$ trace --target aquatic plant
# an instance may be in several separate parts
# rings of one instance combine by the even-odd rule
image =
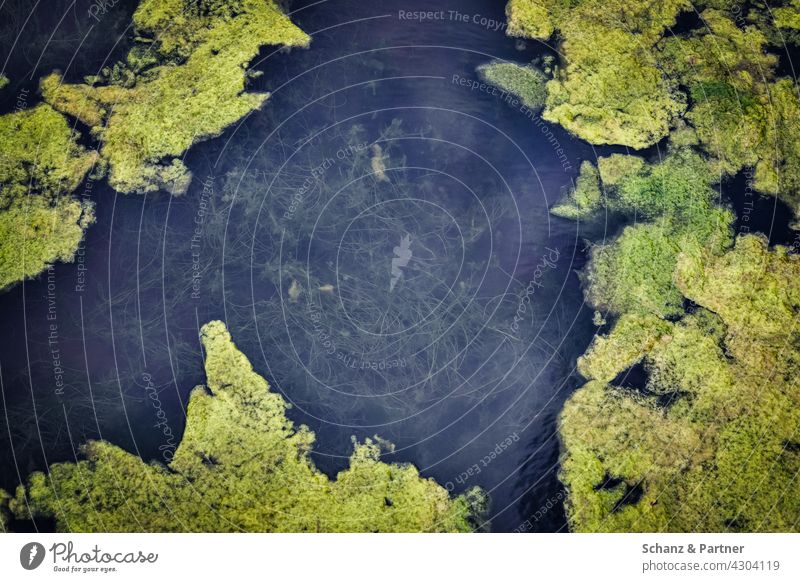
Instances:
[[[620,144],[642,149],[664,138],[685,109],[685,99],[673,81],[663,75],[652,49],[666,28],[673,25],[678,14],[692,5],[686,0],[663,0],[647,3],[626,0],[598,3],[592,0],[514,0],[508,4],[509,34],[545,40],[558,30],[563,63],[547,86],[547,99],[542,118],[561,125],[582,139],[594,144]]]
[[[10,531],[9,527],[10,515],[8,509],[8,502],[11,497],[4,489],[0,489],[0,532],[4,533],[8,533]]]
[[[592,246],[590,260],[582,275],[588,302],[616,319],[608,333],[597,337],[577,366],[588,382],[569,399],[561,415],[559,430],[564,447],[560,476],[568,491],[566,507],[571,528],[580,531],[797,531],[800,511],[800,489],[796,477],[800,464],[797,364],[800,259],[781,246],[770,249],[763,237],[748,235],[732,240],[733,213],[722,204],[717,181],[750,166],[753,185],[762,192],[776,194],[797,208],[796,165],[799,103],[793,82],[775,78],[776,58],[764,51],[769,39],[759,26],[739,26],[723,13],[708,9],[702,16],[709,28],[654,41],[646,50],[672,82],[687,88],[685,119],[673,118],[666,157],[652,163],[635,156],[616,154],[583,164],[575,186],[552,211],[560,216],[591,221],[608,212],[634,222],[607,243]],[[579,117],[559,121],[584,139],[599,142]],[[592,96],[597,106],[607,103],[602,91]],[[599,55],[606,44],[588,36]],[[596,312],[597,325],[606,325],[604,313]],[[564,51],[569,48],[570,37],[564,32]],[[749,22],[760,23],[756,8]],[[548,109],[551,91],[562,88],[548,85]],[[572,107],[576,95],[565,95]]]
[[[221,134],[224,129],[264,103],[269,95],[246,92],[247,64],[264,45],[308,46],[309,40],[271,0],[202,1],[178,0],[143,0],[133,17],[139,43],[128,53],[126,61],[104,71],[102,76],[88,79],[86,84],[63,84],[58,73],[46,77],[41,84],[43,96],[54,107],[88,125],[101,144],[101,155],[110,163],[109,182],[114,189],[125,193],[154,191],[162,188],[177,194],[185,192],[192,176],[179,157],[195,142]]]
[[[720,6],[708,5],[701,15],[702,26],[683,34],[666,35],[679,13],[692,8],[686,0],[668,0],[645,4],[623,0],[600,4],[589,1],[565,2],[561,0],[514,0],[508,4],[509,34],[545,39],[558,30],[563,63],[547,86],[547,99],[542,118],[561,125],[589,143],[627,145],[640,150],[669,135],[673,139],[688,123],[697,145],[713,162],[711,167],[716,174],[734,174],[745,168],[753,168],[753,186],[760,192],[779,196],[800,213],[800,100],[793,80],[776,78],[778,58],[766,50],[769,44],[783,45],[785,39],[776,26],[791,29],[797,15],[796,2],[775,9],[774,14],[761,2],[747,3],[745,20],[738,22]],[[575,211],[560,207],[561,216],[573,216]]]
[[[96,154],[80,146],[66,119],[45,103],[31,109],[18,111],[0,116],[0,181],[2,185],[2,198],[0,202],[0,289],[39,274],[56,261],[72,261],[85,229],[93,222],[93,205],[88,201],[79,200],[70,196],[97,161]]]
[[[557,216],[574,220],[593,218],[603,207],[602,201],[603,195],[601,188],[600,175],[596,166],[588,160],[581,163],[579,175],[567,196],[551,209],[551,213]]]
[[[570,399],[562,414],[560,431],[565,447],[561,477],[569,491],[567,507],[572,528],[582,531],[797,531],[800,512],[800,485],[796,478],[800,463],[797,428],[800,422],[796,320],[800,304],[800,259],[780,246],[771,251],[763,238],[751,235],[738,238],[735,248],[722,255],[683,253],[677,273],[678,286],[700,308],[675,323],[659,321],[656,334],[625,322],[625,315],[606,339],[598,339],[586,355],[581,371],[590,381]],[[622,388],[614,378],[642,359],[649,376],[644,386]],[[631,352],[623,359],[608,343],[618,343]]]
[[[666,72],[689,88],[692,104],[685,117],[695,130],[702,149],[716,162],[718,172],[733,174],[747,167],[753,167],[753,187],[761,192],[780,196],[797,211],[800,203],[800,143],[800,104],[794,82],[789,79],[775,79],[778,57],[765,51],[768,40],[764,32],[752,25],[741,29],[726,13],[707,9],[701,14],[707,27],[694,31],[686,37],[672,37],[662,42],[659,49]],[[707,50],[711,42],[714,50]]]
[[[507,62],[498,61],[478,67],[477,72],[485,82],[502,88],[520,98],[524,106],[531,110],[539,110],[545,104],[546,92],[545,88],[546,78],[539,70],[530,65],[525,66]]]
[[[731,226],[734,217],[730,211],[715,204],[718,195],[712,186],[713,176],[705,160],[688,148],[673,148],[661,162],[649,164],[634,156],[615,155],[600,159],[597,168],[589,162],[584,162],[576,186],[552,211],[559,216],[587,220],[598,217],[601,211],[646,220],[626,227],[616,239],[591,247],[591,260],[583,275],[587,298],[593,305],[612,313],[640,312],[652,313],[665,317],[681,313],[683,308],[683,297],[674,284],[674,273],[679,253],[697,247],[722,252],[732,243]]]
[[[191,392],[184,436],[169,466],[146,462],[105,441],[88,442],[83,448],[84,461],[51,465],[47,474],[34,473],[9,504],[18,518],[54,517],[59,531],[289,531],[471,531],[485,506],[485,495],[477,488],[455,499],[433,481],[422,478],[412,465],[385,464],[379,460],[382,449],[391,446],[379,439],[356,443],[348,468],[332,480],[316,469],[309,455],[315,436],[306,426],[296,427],[286,416],[287,404],[281,396],[270,391],[267,381],[254,372],[247,358],[235,347],[223,322],[211,322],[202,328],[207,383]]]

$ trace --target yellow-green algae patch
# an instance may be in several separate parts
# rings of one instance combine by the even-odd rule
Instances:
[[[179,158],[193,143],[218,135],[227,127],[262,106],[268,94],[246,92],[247,66],[263,46],[306,47],[310,38],[293,24],[272,0],[143,0],[133,17],[139,41],[122,63],[84,84],[63,84],[59,75],[53,74],[42,80],[42,94],[53,107],[78,119],[90,127],[102,144],[101,153],[110,165],[109,183],[116,190],[126,193],[155,191],[162,188],[174,193],[184,193],[190,181],[190,173]]]
[[[18,518],[41,517],[54,518],[59,531],[90,532],[154,531],[379,532],[466,532],[475,528],[474,518],[485,509],[485,496],[478,488],[454,499],[431,479],[422,478],[414,466],[380,462],[381,447],[389,446],[378,439],[355,444],[349,467],[332,480],[318,470],[309,457],[315,436],[306,426],[295,426],[286,416],[287,403],[251,367],[250,362],[235,346],[223,322],[211,322],[202,328],[207,384],[194,389],[189,400],[186,430],[169,466],[144,461],[105,441],[90,442],[83,447],[84,461],[52,465],[46,473],[33,473],[26,486],[20,486],[10,506]]]
[[[800,396],[797,316],[800,309],[800,258],[780,246],[771,251],[763,238],[751,235],[739,237],[734,249],[719,256],[702,251],[681,255],[675,275],[679,289],[700,307],[676,323],[640,324],[624,315],[607,339],[598,339],[583,359],[582,372],[590,381],[569,400],[561,416],[560,432],[565,448],[560,475],[569,492],[567,508],[572,528],[581,531],[797,531],[800,512],[800,484],[796,478],[800,467]],[[646,385],[634,390],[609,384],[610,380],[636,361],[643,361],[649,375]]]
[[[97,161],[96,154],[81,147],[65,118],[45,103],[31,109],[18,111],[0,116],[0,262],[0,289],[37,275],[57,261],[69,262],[73,260],[85,229],[93,220],[93,207],[90,202],[77,200],[71,195]]]

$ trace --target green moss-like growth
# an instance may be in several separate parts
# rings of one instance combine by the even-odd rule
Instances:
[[[64,117],[47,105],[41,105],[29,110],[16,112],[0,116],[0,182],[3,191],[0,200],[0,289],[25,279],[36,276],[56,261],[72,261],[84,231],[93,220],[93,209],[91,203],[78,201],[70,196],[96,162],[96,154],[81,147]]]
[[[615,187],[620,185],[627,179],[640,174],[645,170],[645,160],[637,156],[618,154],[611,154],[613,155],[598,158],[598,168],[601,180],[606,186]]]
[[[664,0],[648,3],[619,0],[601,4],[587,0],[514,0],[508,4],[509,33],[534,38],[548,38],[554,30],[560,31],[562,66],[547,85],[547,99],[542,118],[559,124],[592,144],[620,144],[638,148],[649,147],[677,128],[676,139],[685,142],[687,123],[694,143],[713,158],[716,173],[732,174],[749,167],[754,168],[753,185],[761,192],[778,195],[800,213],[800,102],[795,84],[790,79],[776,79],[777,57],[765,51],[768,45],[786,42],[777,26],[796,34],[792,24],[797,20],[797,3],[774,9],[774,15],[761,3],[748,6],[746,27],[734,21],[721,3],[703,3],[711,7],[702,12],[702,27],[682,35],[665,34],[680,12],[693,8],[686,0]]]
[[[0,489],[0,533],[7,533],[10,531],[9,526],[9,521],[8,502],[11,497],[4,489]]]
[[[566,197],[551,209],[552,214],[565,218],[576,220],[581,219],[589,219],[593,217],[601,210],[603,203],[603,197],[601,188],[600,177],[597,167],[589,161],[584,161],[581,165],[579,175],[574,186]]]
[[[620,144],[642,149],[665,137],[685,108],[685,100],[675,84],[663,75],[653,49],[667,27],[673,25],[678,14],[692,6],[687,0],[662,0],[647,3],[625,0],[600,3],[590,0],[515,0],[508,5],[509,34],[534,38],[547,38],[556,30],[560,31],[563,65],[547,86],[548,96],[543,118],[561,125],[581,138],[594,144]]]
[[[546,80],[544,75],[538,70],[531,66],[524,66],[512,63],[496,61],[478,68],[478,73],[484,81],[501,88],[517,96],[529,110],[539,110],[544,105],[546,97],[545,84]]]
[[[766,52],[767,35],[755,26],[739,27],[726,13],[707,9],[702,15],[708,27],[694,32],[686,38],[672,37],[660,45],[660,58],[669,75],[690,88],[692,105],[686,117],[695,129],[703,150],[715,160],[719,171],[732,174],[746,167],[753,167],[753,185],[758,191],[780,196],[798,212],[800,208],[800,105],[794,83],[788,79],[774,79],[778,58]]]
[[[294,532],[338,531],[361,532],[384,531],[470,531],[473,527],[472,519],[485,508],[485,495],[477,488],[454,500],[433,480],[421,478],[415,466],[381,463],[381,441],[356,443],[349,467],[332,480],[316,469],[309,455],[315,436],[306,426],[297,427],[285,416],[287,405],[281,396],[270,391],[267,382],[254,372],[247,358],[235,347],[223,323],[214,321],[203,328],[202,338],[206,351],[207,387],[198,387],[191,393],[184,436],[168,468],[156,463],[148,463],[106,442],[90,442],[82,448],[87,460],[50,466],[48,474],[33,473],[26,487],[20,486],[10,506],[19,518],[54,517],[59,531],[92,532],[143,531],[271,531]]]
[[[0,90],[4,89],[9,83],[10,82],[7,76],[0,74]]]
[[[788,6],[777,8],[772,11],[775,25],[779,28],[793,30],[800,30],[800,0],[793,0]]]
[[[555,29],[551,15],[552,3],[545,0],[510,0],[507,5],[506,11],[508,22],[507,33],[513,36],[545,40],[551,36]]]
[[[769,251],[765,240],[754,236],[740,237],[734,249],[720,256],[687,253],[681,256],[677,273],[678,286],[690,299],[716,313],[701,308],[674,325],[656,341],[641,342],[641,337],[649,337],[651,326],[621,320],[608,340],[599,340],[586,357],[582,372],[593,379],[570,400],[562,413],[561,432],[566,451],[562,465],[562,479],[569,490],[568,511],[572,527],[584,531],[797,531],[800,512],[800,485],[796,478],[800,463],[797,429],[800,424],[799,339],[796,321],[800,308],[800,258],[779,247]],[[646,386],[637,392],[606,385],[611,376],[634,358],[618,358],[620,350],[640,351],[650,376]]]
[[[543,118],[561,125],[582,139],[594,144],[619,144],[639,148],[648,147],[666,136],[686,109],[686,101],[677,84],[663,75],[660,64],[653,50],[666,29],[674,24],[679,13],[692,7],[688,0],[661,0],[645,3],[634,0],[617,0],[601,3],[591,0],[510,0],[507,5],[508,35],[545,40],[558,31],[562,64],[546,87],[547,97]]]
[[[56,108],[87,123],[102,143],[101,154],[110,164],[109,184],[121,192],[146,192],[163,188],[174,193],[186,191],[190,178],[188,170],[178,158],[195,142],[220,134],[225,128],[261,106],[269,95],[245,92],[246,66],[264,45],[307,46],[309,38],[290,21],[271,0],[200,1],[180,0],[143,0],[133,17],[137,32],[150,43],[149,50],[137,45],[124,63],[106,72],[102,79],[91,79],[92,84],[62,85],[60,77],[53,75],[42,80],[44,98]]]
[[[621,373],[640,361],[664,335],[671,331],[671,324],[653,315],[628,313],[620,318],[609,335],[596,337],[587,353],[578,360],[578,370],[586,378],[608,383]]]
[[[797,429],[800,424],[800,335],[796,324],[800,309],[800,259],[779,246],[772,251],[761,237],[741,236],[733,248],[731,211],[719,203],[719,194],[713,186],[721,177],[752,167],[751,183],[762,192],[775,194],[800,209],[800,101],[792,81],[776,78],[777,58],[765,51],[780,38],[763,3],[747,4],[746,25],[731,19],[723,2],[702,2],[704,28],[666,37],[665,30],[689,4],[680,0],[649,3],[541,0],[508,7],[517,18],[548,16],[550,26],[561,33],[564,67],[549,84],[544,118],[560,124],[591,143],[619,143],[642,148],[671,133],[666,158],[650,165],[638,157],[613,155],[583,166],[577,186],[553,211],[565,217],[590,218],[601,208],[636,221],[608,243],[594,246],[583,277],[587,298],[592,305],[619,317],[608,335],[597,337],[577,368],[589,381],[565,404],[559,429],[564,447],[561,478],[568,490],[567,513],[572,528],[581,531],[797,531],[800,512],[800,446]],[[776,10],[776,25],[792,29],[794,4]],[[615,385],[633,365],[642,365],[648,376]],[[517,23],[512,32],[536,37],[553,31]],[[605,324],[603,313],[595,312],[597,324]]]
[[[712,177],[705,162],[696,154],[687,149],[673,150],[661,163],[647,165],[639,158],[628,156],[615,156],[601,160],[599,176],[607,175],[611,180],[602,184],[605,206],[608,210],[642,220],[650,220],[626,227],[618,238],[592,248],[592,259],[583,275],[587,298],[595,306],[613,313],[644,312],[666,317],[682,313],[683,297],[673,281],[679,253],[697,248],[722,253],[732,242],[730,228],[733,218],[731,212],[715,204],[717,194],[711,186]],[[591,206],[584,208],[576,205],[576,191],[559,208],[576,208],[589,218],[594,212]],[[592,173],[593,182],[599,178]]]

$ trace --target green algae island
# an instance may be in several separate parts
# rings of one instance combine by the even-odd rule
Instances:
[[[719,2],[653,1],[511,0],[507,8],[510,35],[556,42],[563,58],[547,83],[543,116],[592,144],[617,144],[640,150],[667,138],[656,159],[616,154],[583,163],[573,189],[551,210],[556,216],[590,223],[611,214],[627,224],[616,237],[593,245],[581,279],[598,326],[611,322],[610,331],[597,336],[577,366],[587,383],[569,399],[560,417],[561,479],[567,490],[566,508],[573,531],[798,531],[800,510],[800,388],[799,371],[800,257],[784,246],[770,247],[765,237],[734,228],[735,214],[719,194],[722,180],[745,170],[755,191],[782,198],[796,214],[800,211],[800,103],[794,81],[777,76],[778,59],[767,50],[797,37],[779,34],[797,28],[800,4],[786,2],[771,19],[758,2],[743,6],[739,23]],[[702,10],[700,28],[668,35],[682,12]],[[632,386],[624,381],[635,367],[645,371],[645,384]],[[510,91],[521,92],[514,82],[497,81]]]
[[[186,430],[170,464],[149,463],[105,441],[90,442],[83,447],[84,461],[52,465],[47,474],[34,473],[25,486],[20,486],[13,500],[0,491],[0,504],[6,504],[18,519],[54,518],[59,532],[468,532],[478,527],[486,503],[485,494],[476,488],[454,499],[436,482],[421,477],[412,465],[387,464],[378,460],[382,449],[392,446],[378,439],[355,444],[349,467],[332,480],[315,468],[309,456],[316,436],[306,426],[295,426],[285,415],[287,404],[281,396],[270,391],[268,383],[252,369],[249,361],[235,346],[223,322],[212,322],[203,327],[202,339],[205,350],[206,385],[195,388],[189,399]]]
[[[115,190],[125,193],[141,193],[163,189],[180,194],[188,188],[190,173],[179,157],[195,142],[218,135],[227,127],[263,105],[269,95],[245,92],[247,65],[263,46],[307,47],[310,39],[270,0],[205,1],[201,3],[184,0],[144,0],[133,15],[138,41],[124,61],[79,85],[64,84],[57,73],[42,80],[42,95],[54,108],[79,120],[89,127],[101,144],[100,153],[109,165],[109,183]]]
[[[42,104],[0,116],[0,183],[4,192],[0,205],[0,289],[36,276],[57,262],[72,262],[85,230],[94,220],[92,203],[71,196],[92,168],[98,178],[107,171],[108,183],[121,193],[142,193],[164,190],[177,195],[187,190],[192,176],[180,158],[194,143],[215,136],[264,104],[269,95],[246,92],[247,66],[262,46],[307,47],[310,39],[270,0],[206,1],[199,3],[188,0],[143,0],[132,17],[137,37],[125,60],[103,69],[102,74],[87,79],[87,84],[65,84],[56,72],[41,80]],[[98,151],[88,151],[78,143],[75,120],[88,127],[99,144]],[[11,80],[1,76],[1,91]]]
[[[31,109],[19,111],[0,116],[0,182],[2,186],[2,198],[0,202],[0,290],[25,279],[36,276],[57,261],[71,262],[86,229],[94,220],[93,206],[90,202],[79,200],[71,196],[97,161],[97,155],[78,145],[75,135],[66,119],[45,103]]]

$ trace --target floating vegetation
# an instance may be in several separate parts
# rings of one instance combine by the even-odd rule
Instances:
[[[0,116],[0,184],[2,188],[0,202],[0,289],[39,274],[58,261],[71,262],[74,257],[85,230],[94,221],[93,206],[90,202],[76,199],[71,195],[97,161],[96,154],[80,146],[66,119],[47,105],[43,104],[28,110],[22,110]]]
[[[392,446],[378,439],[355,444],[349,467],[332,480],[317,470],[309,455],[316,436],[305,426],[296,426],[285,417],[287,403],[254,371],[246,357],[237,349],[222,322],[212,322],[203,327],[202,339],[206,352],[206,386],[197,387],[190,396],[185,434],[168,467],[147,462],[105,441],[90,442],[83,447],[84,461],[51,465],[47,474],[34,473],[9,504],[18,519],[54,518],[59,531],[84,532],[164,531],[369,532],[467,532],[478,526],[486,505],[486,495],[476,487],[458,498],[450,498],[446,490],[431,480],[421,478],[414,466],[381,463],[381,450]],[[0,490],[0,526],[4,527],[6,494]]]
[[[295,26],[273,1],[257,0],[221,1],[217,0],[142,0],[133,18],[139,40],[129,52],[125,61],[104,70],[100,76],[87,79],[87,84],[65,84],[57,73],[42,80],[43,97],[55,108],[86,123],[102,144],[100,152],[110,165],[109,184],[121,193],[146,192],[162,189],[178,194],[187,190],[191,175],[179,157],[197,141],[218,135],[226,128],[263,104],[269,95],[244,92],[247,75],[246,65],[264,45],[307,46],[310,38]]]

